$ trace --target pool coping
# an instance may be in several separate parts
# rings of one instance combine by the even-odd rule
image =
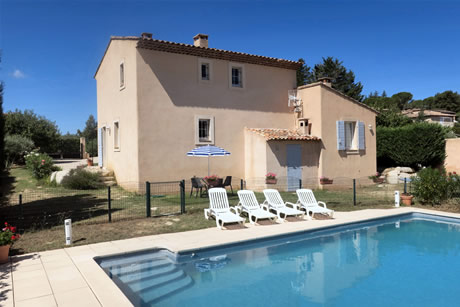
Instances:
[[[284,224],[254,226],[246,223],[247,228],[231,230],[220,230],[216,228],[209,228],[184,232],[161,234],[73,247],[29,254],[13,257],[8,265],[1,266],[2,272],[6,272],[6,290],[11,289],[7,292],[5,301],[0,301],[5,306],[25,306],[32,303],[36,306],[40,306],[40,302],[48,302],[45,306],[51,306],[50,302],[54,302],[55,306],[68,302],[67,306],[72,306],[72,298],[79,298],[73,302],[75,306],[81,306],[85,299],[85,306],[133,306],[128,299],[103,270],[94,259],[99,257],[121,255],[129,253],[155,249],[165,249],[177,254],[183,254],[193,251],[217,248],[231,244],[239,244],[247,241],[266,239],[341,226],[370,221],[378,219],[416,213],[428,214],[440,217],[460,218],[460,214],[410,207],[402,207],[389,209],[369,209],[347,212],[336,212],[333,220],[318,220],[282,223]],[[25,289],[33,288],[33,280],[20,279],[16,276],[36,275],[42,272],[47,277],[42,279],[42,284],[46,279],[49,286],[41,292],[37,292],[35,297],[25,296]],[[68,279],[61,276],[63,273]]]

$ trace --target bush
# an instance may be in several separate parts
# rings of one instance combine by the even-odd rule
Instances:
[[[56,151],[60,135],[60,133],[56,123],[36,114],[30,110],[26,110],[23,112],[19,110],[15,110],[14,112],[10,111],[5,114],[5,133],[13,135],[14,134],[20,135],[32,139],[36,147],[42,152],[46,152],[50,153]]]
[[[60,138],[58,144],[58,152],[63,154],[62,155],[65,157],[79,157],[80,153],[80,139],[78,136],[72,135],[65,135],[61,137]]]
[[[455,173],[450,173],[446,176],[445,172],[437,169],[429,168],[425,168],[420,171],[414,180],[413,185],[414,194],[421,203],[426,204],[437,205],[450,198],[460,196],[460,176]]]
[[[46,154],[35,152],[31,152],[25,156],[26,163],[26,167],[31,171],[33,176],[37,179],[42,179],[50,175],[55,169],[52,158]]]
[[[7,169],[14,163],[24,163],[24,154],[30,151],[34,148],[34,144],[32,140],[26,137],[19,135],[5,135],[5,145],[6,165]]]
[[[99,179],[99,173],[92,173],[79,168],[80,169],[72,169],[69,174],[64,177],[61,183],[64,187],[71,189],[85,190],[92,189],[97,189],[103,187]]]
[[[446,130],[440,125],[423,122],[421,123],[415,123],[401,127],[377,127],[377,157],[379,166],[396,166],[403,165],[417,168],[419,165],[435,167],[443,163],[445,156],[445,138]]]

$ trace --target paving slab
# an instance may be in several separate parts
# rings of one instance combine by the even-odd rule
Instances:
[[[403,207],[391,209],[371,209],[349,212],[335,212],[334,219],[295,221],[279,224],[255,226],[247,223],[243,229],[221,230],[214,228],[210,228],[185,232],[146,236],[137,238],[92,244],[12,257],[10,264],[0,266],[0,270],[2,286],[0,298],[0,306],[133,306],[130,302],[94,260],[93,257],[123,253],[152,248],[165,248],[175,252],[181,252],[255,239],[345,224],[413,212],[418,212],[451,217],[460,218],[460,214],[456,214],[416,208]]]

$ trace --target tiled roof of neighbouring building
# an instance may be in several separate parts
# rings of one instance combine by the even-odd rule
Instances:
[[[265,128],[246,128],[247,130],[262,136],[268,141],[273,140],[291,140],[314,141],[320,141],[321,138],[314,136],[302,134],[298,130],[294,129],[287,129]]]

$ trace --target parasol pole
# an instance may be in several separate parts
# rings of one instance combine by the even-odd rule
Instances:
[[[210,155],[208,155],[208,177],[210,174]]]

